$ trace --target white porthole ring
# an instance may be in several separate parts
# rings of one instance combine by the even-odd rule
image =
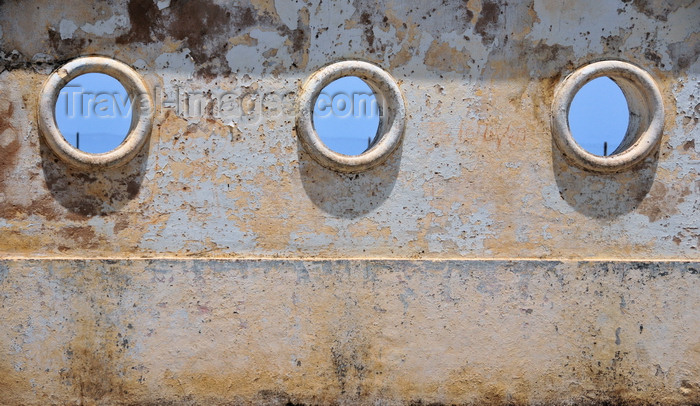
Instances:
[[[556,89],[552,105],[551,123],[554,140],[557,146],[568,159],[579,167],[596,172],[618,172],[636,165],[645,159],[657,146],[662,136],[664,121],[664,108],[661,93],[656,83],[649,73],[638,67],[626,62],[614,60],[607,60],[593,63],[580,68],[565,78]],[[568,121],[569,109],[574,96],[584,85],[592,80],[606,75],[619,86],[626,98],[630,114],[627,131],[619,147],[608,156],[595,155],[582,148],[574,139]]]
[[[43,87],[39,98],[38,113],[38,126],[46,142],[55,154],[64,161],[77,168],[88,169],[118,167],[125,164],[138,154],[150,136],[154,113],[154,103],[145,83],[139,74],[126,64],[106,57],[91,56],[77,58],[65,64],[51,74],[46,81]],[[73,79],[86,73],[103,73],[117,79],[126,90],[131,100],[132,118],[130,129],[123,142],[113,150],[103,153],[88,153],[80,150],[73,146],[63,137],[58,128],[55,115],[55,105],[63,87]]]
[[[327,168],[342,172],[360,172],[376,166],[385,161],[400,144],[405,128],[405,106],[402,94],[395,80],[384,70],[370,63],[359,61],[343,61],[326,66],[313,74],[304,85],[297,101],[297,133],[303,146],[316,161]],[[355,76],[365,81],[372,89],[377,97],[380,113],[379,127],[376,135],[377,140],[370,149],[359,155],[347,155],[335,152],[324,144],[315,130],[313,122],[313,111],[316,100],[323,89],[332,82],[346,76]]]

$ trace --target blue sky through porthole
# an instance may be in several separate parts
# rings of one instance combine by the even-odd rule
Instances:
[[[132,116],[131,103],[127,91],[117,79],[102,73],[87,73],[74,78],[62,89],[56,102],[55,111],[56,120],[59,130],[65,139],[73,146],[85,152],[92,153],[103,153],[113,150],[121,144],[128,134],[131,124]]]
[[[313,118],[313,124],[316,132],[324,144],[333,151],[347,155],[360,155],[372,146],[375,141],[379,124],[379,108],[376,96],[367,83],[355,76],[348,76],[333,81],[322,90],[314,105]]]
[[[114,149],[123,142],[131,126],[131,102],[126,91],[119,81],[108,75],[100,73],[88,73],[73,79],[62,90],[56,104],[56,119],[60,132],[70,144],[88,153],[103,153]],[[335,80],[323,89],[314,106],[313,117],[314,128],[321,139],[331,150],[347,155],[359,155],[366,151],[375,140],[380,119],[377,99],[372,90],[361,78],[349,76]],[[578,144],[588,151],[597,155],[604,155],[604,143],[607,142],[607,155],[611,154],[620,144],[625,135],[629,119],[629,112],[626,100],[620,88],[610,78],[602,77],[593,80],[581,88],[572,101],[568,117],[572,134]]]
[[[590,153],[603,156],[605,143],[607,142],[607,155],[611,155],[616,148],[620,145],[626,133],[629,121],[629,110],[624,94],[617,84],[608,77],[601,77],[593,80],[584,85],[576,94],[571,103],[568,116],[571,133],[578,144]]]

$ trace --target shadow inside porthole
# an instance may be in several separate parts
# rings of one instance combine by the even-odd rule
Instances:
[[[316,162],[297,138],[297,147],[301,180],[306,193],[313,203],[322,210],[336,217],[352,219],[370,212],[379,207],[390,195],[396,182],[400,166],[402,151],[402,141],[384,162],[370,169],[356,173],[342,173],[327,168]]]
[[[56,201],[72,213],[87,217],[106,215],[117,211],[138,195],[141,187],[146,169],[150,147],[150,142],[146,142],[140,152],[131,160],[122,166],[115,168],[82,169],[73,167],[58,157],[45,142],[44,138],[40,136],[40,150],[42,161],[42,169],[47,188]]]
[[[630,212],[637,208],[649,192],[654,181],[658,164],[659,150],[658,146],[644,161],[632,167],[618,173],[598,173],[582,169],[569,162],[552,139],[552,161],[554,174],[560,194],[568,204],[578,212],[588,217],[602,219],[611,219]]]

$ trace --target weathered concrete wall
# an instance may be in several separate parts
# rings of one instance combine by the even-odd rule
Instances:
[[[514,403],[630,401],[689,404],[700,402],[699,230],[698,123],[700,116],[700,6],[697,1],[558,1],[336,2],[171,0],[80,3],[59,1],[4,1],[0,7],[0,257],[7,259],[0,266],[0,404],[280,402],[341,403],[475,402]],[[71,168],[57,158],[42,140],[37,127],[37,98],[48,75],[67,60],[90,53],[113,57],[135,68],[150,85],[158,108],[149,144],[134,161],[118,169],[91,172]],[[550,108],[555,87],[577,67],[602,59],[624,59],[648,71],[659,84],[666,112],[664,132],[658,150],[640,166],[618,174],[597,174],[569,165],[551,139]],[[407,120],[403,143],[383,165],[359,174],[338,174],[317,164],[301,147],[295,133],[295,98],[305,80],[323,65],[352,58],[373,62],[396,78],[406,101]],[[220,108],[233,99],[233,111]]]
[[[205,1],[176,2],[160,11],[154,2],[68,6],[56,1],[29,7],[24,3],[4,2],[1,23],[5,70],[0,76],[3,106],[2,249],[7,255],[80,256],[144,255],[370,257],[430,257],[698,258],[697,182],[698,56],[698,3],[671,6],[608,2],[590,11],[587,2],[518,4],[468,2],[371,5],[324,2],[319,5],[264,2],[227,7]],[[168,100],[175,100],[174,91],[204,94],[204,118],[191,109],[163,107],[157,117],[150,147],[131,165],[119,171],[86,174],[66,167],[42,147],[36,124],[36,98],[48,73],[62,61],[85,54],[104,54],[135,66],[154,87],[166,90]],[[624,58],[652,72],[663,93],[668,111],[664,137],[658,155],[636,170],[609,177],[588,173],[566,164],[552,142],[548,119],[553,87],[576,67],[602,58]],[[383,166],[359,175],[340,175],[320,167],[298,146],[294,129],[294,97],[304,80],[318,68],[336,60],[364,58],[388,70],[400,82],[409,115],[402,148]],[[218,94],[253,95],[243,101],[247,114],[216,117],[212,111]],[[263,97],[270,97],[270,112],[259,111]],[[275,111],[271,94],[281,98]]]
[[[0,385],[4,404],[48,404],[69,401],[116,403],[157,403],[175,399],[183,403],[280,402],[394,404],[415,402],[476,403],[546,403],[573,402],[690,403],[699,401],[700,313],[700,273],[698,263],[671,262],[443,261],[354,260],[320,261],[274,260],[21,260],[0,262],[3,326],[0,335]]]

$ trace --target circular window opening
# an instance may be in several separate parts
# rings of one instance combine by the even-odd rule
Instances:
[[[584,169],[599,172],[618,172],[632,167],[643,161],[658,145],[663,131],[664,115],[663,101],[659,89],[651,75],[637,66],[621,61],[609,60],[589,64],[571,73],[557,86],[552,103],[551,125],[554,142],[567,160]]]
[[[113,150],[123,143],[131,128],[132,120],[131,100],[125,87],[116,79],[103,73],[87,73],[74,78],[62,88],[56,101],[55,110],[56,123],[61,134],[66,141],[75,148],[88,153],[97,154],[105,153]]]
[[[576,94],[572,100],[568,116],[570,129],[576,143],[588,152],[600,156],[606,156],[615,154],[625,138],[629,123],[629,110],[626,98],[621,89],[615,82],[608,77],[599,77],[585,84]]]
[[[109,58],[93,56],[77,58],[60,67],[49,76],[44,84],[38,102],[38,126],[47,144],[56,155],[67,163],[83,169],[117,167],[126,163],[136,156],[148,140],[152,126],[154,111],[154,103],[148,88],[140,75],[127,65]]]
[[[313,127],[323,143],[331,150],[340,154],[356,156],[360,155],[370,149],[378,139],[379,121],[380,110],[375,93],[366,82],[355,76],[347,76],[333,81],[322,89],[315,102],[313,114]]]
[[[344,61],[327,66],[314,73],[303,86],[297,101],[296,129],[300,142],[313,159],[327,168],[342,172],[357,172],[369,169],[382,163],[396,150],[402,139],[405,126],[405,106],[401,92],[396,82],[387,72],[372,64],[360,61]]]

